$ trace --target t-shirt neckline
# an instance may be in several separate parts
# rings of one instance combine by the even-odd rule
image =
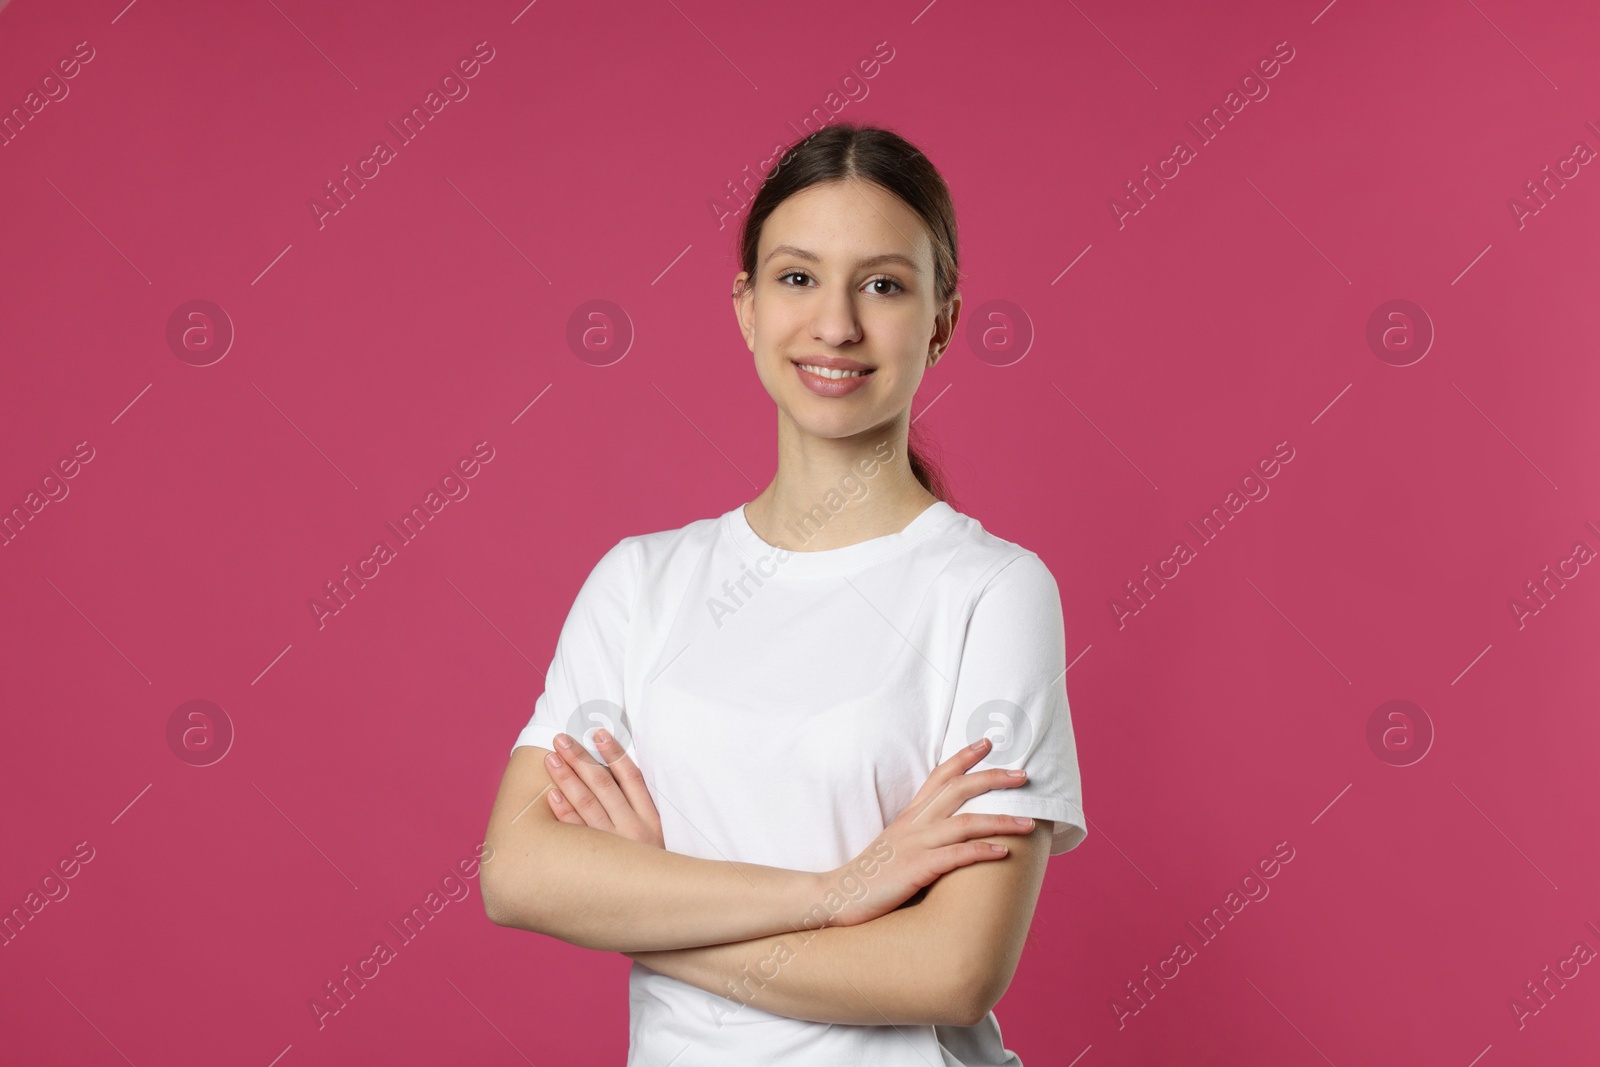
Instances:
[[[770,544],[757,535],[749,523],[742,504],[722,516],[725,530],[762,579],[781,579],[834,577],[855,572],[899,554],[929,538],[961,514],[943,500],[937,500],[921,512],[902,530],[837,548],[817,551],[792,551]],[[802,531],[789,529],[790,543],[800,543]]]

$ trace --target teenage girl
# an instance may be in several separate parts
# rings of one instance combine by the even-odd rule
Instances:
[[[630,957],[630,1067],[750,1064],[1017,1067],[992,1012],[1016,970],[1049,857],[1077,846],[1087,834],[1066,690],[1063,622],[1056,580],[1035,553],[994,535],[948,503],[939,473],[911,445],[911,403],[924,374],[948,351],[960,313],[955,216],[946,184],[926,156],[890,130],[836,122],[793,146],[767,176],[745,219],[732,304],[757,375],[776,406],[779,462],[775,478],[753,501],[678,529],[626,537],[603,556],[577,594],[531,720],[516,738],[485,835],[494,859],[481,868],[486,909],[492,921]]]

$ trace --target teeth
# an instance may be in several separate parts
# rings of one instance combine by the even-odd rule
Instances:
[[[822,377],[834,379],[849,377],[862,377],[866,372],[860,371],[831,369],[809,365],[801,365],[804,370]]]

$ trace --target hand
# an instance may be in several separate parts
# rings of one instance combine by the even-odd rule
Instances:
[[[969,745],[938,766],[910,803],[876,840],[851,862],[823,876],[823,890],[845,900],[844,908],[828,915],[826,925],[853,926],[889,913],[947,871],[973,863],[1006,858],[1006,848],[968,839],[1004,834],[1028,834],[1034,827],[1033,819],[1017,822],[1012,816],[974,813],[952,814],[964,801],[995,788],[1024,785],[1026,778],[1000,767],[969,774],[965,773],[987,754],[991,743],[984,737],[975,748]]]
[[[559,821],[607,831],[632,840],[665,849],[659,817],[641,772],[612,735],[602,729],[594,733],[596,745],[610,765],[596,762],[579,743],[565,734],[557,734],[555,754],[560,762],[557,767],[546,764],[553,785],[548,793],[550,806]],[[568,741],[571,747],[563,747],[562,741]]]

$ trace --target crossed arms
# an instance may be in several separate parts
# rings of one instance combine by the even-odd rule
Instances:
[[[540,932],[583,947],[624,953],[645,966],[727,999],[730,1015],[746,1004],[789,1018],[842,1024],[976,1025],[1002,996],[1015,973],[1043,880],[1053,823],[1039,819],[1030,833],[978,838],[1008,846],[1008,856],[950,869],[897,909],[859,924],[817,926],[817,906],[837,898],[839,872],[809,872],[685,856],[588,825],[558,820],[544,796],[553,784],[542,747],[521,746],[512,753],[491,814],[486,840],[494,850],[480,877],[487,915],[500,925]]]

